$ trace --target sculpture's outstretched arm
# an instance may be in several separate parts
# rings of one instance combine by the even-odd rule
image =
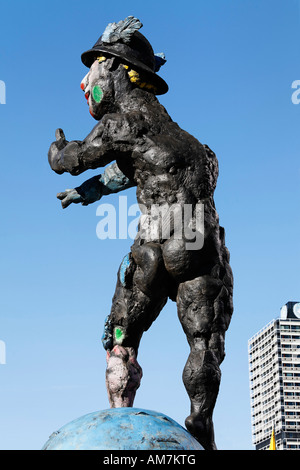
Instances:
[[[105,115],[101,121],[96,125],[88,136],[82,141],[75,140],[70,142],[66,140],[62,129],[57,129],[55,134],[57,139],[51,145],[48,154],[48,160],[52,170],[59,174],[67,172],[73,175],[77,175],[89,169],[93,169],[105,166],[119,157],[132,151],[138,129],[138,127],[134,121],[135,126],[131,125],[128,118],[125,114],[116,113]]]
[[[73,189],[67,189],[63,192],[57,194],[57,198],[61,200],[62,207],[64,208],[68,207],[72,203],[80,203],[83,205],[88,205],[100,199],[104,195],[115,193],[126,189],[135,186],[135,183],[127,178],[121,171],[116,163],[113,163],[104,170],[103,174],[93,177],[84,182],[81,186]]]

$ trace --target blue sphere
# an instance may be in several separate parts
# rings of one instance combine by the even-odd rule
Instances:
[[[80,417],[65,425],[51,435],[42,450],[203,450],[203,448],[196,439],[192,437],[190,433],[180,425],[172,419],[161,413],[137,408],[114,408],[95,412]]]

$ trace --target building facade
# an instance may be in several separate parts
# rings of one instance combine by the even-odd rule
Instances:
[[[252,337],[248,342],[251,411],[252,441],[256,450],[265,450],[269,449],[271,434],[274,427],[277,450],[300,450],[300,302],[288,302],[281,308],[280,318],[273,320]]]

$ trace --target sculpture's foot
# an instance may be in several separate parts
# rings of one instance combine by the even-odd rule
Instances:
[[[205,450],[217,450],[214,438],[214,433],[212,420],[211,418],[201,419],[198,414],[194,413],[190,413],[192,414],[185,419],[185,425],[187,429],[194,438],[202,445]]]
[[[111,351],[107,351],[107,356],[106,385],[108,393],[108,396],[111,408],[122,407],[132,407],[137,389],[139,387],[142,376],[142,370],[137,361],[135,352],[133,348],[116,345]]]

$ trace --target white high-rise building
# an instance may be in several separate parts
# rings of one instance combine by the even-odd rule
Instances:
[[[271,321],[248,341],[250,384],[252,430],[252,440],[256,450],[265,450],[269,449],[271,434],[274,427],[277,450],[300,450],[300,302],[287,302],[281,309],[279,318]]]

